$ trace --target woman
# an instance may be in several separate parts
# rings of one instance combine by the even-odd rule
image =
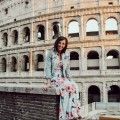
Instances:
[[[67,49],[68,41],[66,37],[61,36],[55,41],[54,48],[51,49],[47,54],[45,64],[45,77],[47,78],[48,82],[47,86],[51,86],[55,88],[58,95],[60,95],[60,103],[59,116],[59,120],[79,120],[80,118],[80,108],[79,93],[77,85],[74,81],[70,79],[70,70],[69,61],[70,56],[66,49]]]

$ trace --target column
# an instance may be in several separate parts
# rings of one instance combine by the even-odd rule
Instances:
[[[100,13],[100,21],[99,25],[100,31],[100,35],[101,39],[105,37],[105,30],[104,17],[103,13]]]
[[[11,70],[11,56],[7,55],[6,56],[6,72],[8,77],[9,75],[9,74]]]
[[[30,43],[34,43],[35,41],[34,40],[36,39],[34,35],[35,31],[34,29],[34,25],[33,20],[31,24],[30,35]]]
[[[1,49],[3,45],[2,42],[3,44],[2,34],[0,31],[0,38],[1,40],[0,45],[0,49]]]
[[[120,53],[118,56],[119,67],[120,69]]]
[[[33,57],[33,52],[31,47],[29,55],[29,60],[30,64],[29,62],[30,68],[29,66],[30,70],[30,76],[33,76],[33,64],[34,66]]]
[[[106,86],[106,82],[104,82],[103,85],[103,101],[104,103],[108,102],[108,96],[107,98],[108,94],[108,91]]]
[[[82,106],[89,104],[88,103],[88,92],[87,94],[88,90],[87,92],[87,86],[84,82],[82,90]]]
[[[12,38],[12,34],[10,28],[7,33],[8,33],[8,43],[7,45],[9,48],[12,44],[12,40],[13,42]]]
[[[62,22],[62,32],[61,30],[62,34],[62,35],[67,37],[66,33],[66,29],[65,20],[63,17]]]
[[[79,74],[81,74],[82,70],[82,66],[81,53],[81,48],[79,48]]]
[[[81,50],[81,59],[79,60],[81,60],[80,64],[81,68],[80,71],[81,69],[81,74],[84,74],[87,70],[87,59],[85,53],[85,48],[82,47]]]
[[[80,21],[80,40],[83,41],[85,36],[85,31],[84,31],[86,27],[84,25],[84,18],[81,14]]]
[[[18,30],[19,32],[19,37],[18,44],[20,44],[20,46],[23,42],[23,33],[22,32],[23,28],[21,27],[20,26]]]
[[[51,21],[48,21],[48,40],[51,41],[53,36],[53,32],[52,25]]]
[[[80,95],[80,104],[84,103],[83,102],[82,100],[84,99],[82,99],[83,93],[82,94],[83,89],[82,91],[83,85],[82,83],[77,83]]]
[[[120,22],[118,22],[118,35],[120,39]],[[119,4],[120,4],[120,0],[119,0]],[[120,16],[120,13],[119,14]]]
[[[0,57],[0,73],[2,73],[2,57]]]
[[[17,60],[17,74],[20,75],[21,70],[20,66],[21,68],[21,59],[19,58],[21,58],[19,53],[18,53],[16,58]]]
[[[22,62],[24,62],[23,59],[23,54],[18,54],[18,63],[19,75],[23,70],[24,63]]]
[[[46,32],[45,37],[45,41],[49,40],[49,25],[47,24],[49,24],[47,19],[46,21]]]
[[[101,73],[101,75],[105,75],[106,68],[106,64],[105,60],[106,62],[105,53],[105,49],[103,45],[101,49],[102,49],[101,59],[100,57],[101,63],[100,67]]]

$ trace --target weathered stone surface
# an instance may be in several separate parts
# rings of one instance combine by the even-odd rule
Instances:
[[[0,92],[0,120],[58,120],[58,116],[59,102],[59,96],[55,95],[36,94],[30,93],[24,93],[6,92]]]
[[[13,83],[22,85],[20,84],[42,84],[44,80],[44,70],[43,72],[44,65],[43,61],[40,65],[40,71],[36,71],[37,54],[41,54],[45,60],[46,51],[52,47],[54,42],[53,35],[53,23],[56,22],[60,23],[60,34],[68,37],[69,41],[68,47],[70,51],[75,52],[79,55],[79,61],[71,62],[73,67],[80,68],[77,70],[71,70],[71,75],[78,84],[81,94],[81,101],[82,105],[88,104],[88,89],[93,85],[98,87],[100,91],[100,102],[109,102],[108,92],[111,86],[115,85],[120,86],[120,69],[112,69],[107,69],[108,61],[106,58],[109,51],[113,50],[118,51],[118,56],[120,51],[120,18],[119,20],[120,12],[120,0],[68,0],[28,0],[28,2],[25,0],[0,0],[0,52],[0,85],[6,83],[4,84],[9,84]],[[86,31],[87,33],[87,22],[92,19],[96,20],[99,30],[99,35],[91,36],[87,36]],[[118,34],[106,34],[106,21],[110,18],[115,18],[116,22],[116,26]],[[69,22],[74,21],[78,22],[79,32],[79,37],[69,37]],[[37,89],[31,90],[28,87],[26,90],[23,88],[9,88],[5,87],[0,91],[5,91],[18,92],[18,91],[31,93],[36,92],[43,93]],[[39,25],[43,25],[45,29],[44,33],[45,33],[45,40],[38,40],[37,34]],[[99,60],[95,61],[88,60],[87,58],[89,51],[94,51],[98,53],[99,57]],[[26,43],[24,40],[24,27],[29,27],[31,36],[30,42]],[[30,63],[28,67],[31,71],[23,71],[24,66],[24,62],[23,55],[28,55]],[[11,69],[12,61],[12,57],[15,57],[17,61],[17,71],[12,72]],[[13,41],[14,36],[13,31],[18,30],[18,43],[14,45],[14,39]],[[3,72],[2,66],[2,59],[5,58],[7,62],[6,67],[6,72]],[[4,44],[3,37],[4,33],[8,33],[8,42],[6,47]],[[88,65],[92,66],[96,65],[100,69],[92,70],[87,70]],[[116,62],[118,68],[119,68],[119,62]],[[114,65],[115,62],[109,62]],[[119,58],[115,60],[119,61]],[[46,93],[49,94],[51,91]],[[5,11],[8,10],[8,13]]]
[[[1,84],[0,87],[0,91],[3,92],[1,91],[6,92],[10,92],[23,93],[27,93],[40,94],[55,95],[56,95],[56,90],[52,88],[49,88],[46,90],[43,89],[44,85],[34,85],[30,84],[32,85],[28,85],[14,84]]]

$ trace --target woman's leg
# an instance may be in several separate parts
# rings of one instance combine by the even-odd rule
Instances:
[[[76,83],[74,81],[70,81],[66,79],[63,84],[62,84],[55,86],[53,87],[55,87],[58,94],[60,94],[60,107],[59,116],[59,120],[70,120],[74,118],[77,118],[81,115],[79,114],[80,108],[79,93],[78,87]]]
[[[66,83],[66,85],[68,88],[66,92],[69,94],[68,106],[67,111],[69,113],[68,117],[69,119],[78,118],[80,115],[80,107],[79,94],[79,90],[77,84],[73,81],[68,81],[70,82]]]

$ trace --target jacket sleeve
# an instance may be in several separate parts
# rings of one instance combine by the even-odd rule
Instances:
[[[70,53],[68,51],[67,56],[67,64],[65,72],[66,73],[66,77],[69,78],[71,77],[70,68]]]
[[[51,79],[52,77],[52,61],[51,50],[47,50],[46,52],[45,59],[45,64],[44,75],[46,79]]]

